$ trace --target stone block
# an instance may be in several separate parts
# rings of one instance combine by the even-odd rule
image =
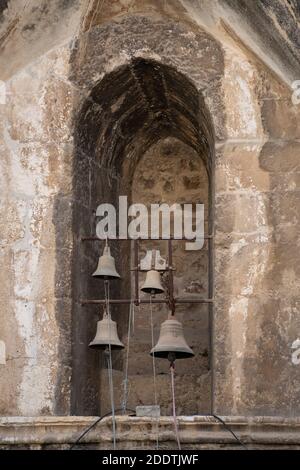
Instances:
[[[267,191],[271,189],[271,182],[269,172],[260,167],[260,153],[263,144],[248,144],[225,144],[218,149],[216,157],[216,190],[217,194],[225,192],[249,190],[250,191]]]
[[[255,88],[256,82],[256,69],[245,55],[241,54],[237,57],[234,51],[227,49],[225,56],[225,63],[223,83],[225,99],[226,113],[226,128],[228,137],[234,139],[261,138],[263,135],[263,131],[259,109],[258,101]]]
[[[266,171],[273,173],[296,172],[300,172],[300,161],[299,157],[300,147],[300,143],[295,141],[281,141],[277,142],[267,142],[263,147],[259,159],[261,168]]]
[[[217,232],[245,234],[253,232],[262,232],[269,224],[270,197],[267,193],[255,191],[236,191],[238,192],[226,193],[216,196],[215,211],[215,226]]]
[[[136,416],[139,417],[151,417],[156,418],[160,417],[160,406],[158,405],[149,405],[147,406],[136,406]]]
[[[264,100],[262,104],[262,120],[265,131],[269,136],[270,139],[295,140],[300,139],[300,111],[299,106],[292,104],[292,92],[289,97],[285,99],[269,100]]]

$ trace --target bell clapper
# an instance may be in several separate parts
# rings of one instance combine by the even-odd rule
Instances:
[[[168,356],[167,358],[170,363],[170,367],[176,368],[175,367],[176,354],[174,352],[170,352],[169,351]]]
[[[164,293],[165,290],[161,283],[161,277],[160,272],[154,269],[152,269],[148,271],[147,272],[145,281],[140,290],[151,295],[154,295]]]
[[[161,325],[160,333],[158,341],[156,345],[152,349],[150,353],[151,355],[155,355],[157,357],[168,359],[170,354],[172,354],[171,359],[175,356],[176,359],[182,359],[195,356],[192,350],[188,345],[184,337],[182,324],[176,319],[172,312],[169,312],[168,318]]]

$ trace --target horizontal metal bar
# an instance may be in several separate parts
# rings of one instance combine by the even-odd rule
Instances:
[[[162,273],[165,272],[172,271],[176,271],[176,268],[170,267],[166,267],[166,269],[157,269],[158,271]],[[135,271],[144,272],[144,273],[148,271],[149,270],[143,269],[142,269],[139,267],[134,267],[129,270],[131,271]]]
[[[189,303],[193,304],[202,303],[213,303],[214,301],[214,299],[190,299],[186,298],[188,299],[175,299],[175,303],[181,304],[185,304]]]
[[[129,238],[125,239],[115,238],[108,238],[107,240],[110,241],[130,241],[134,240],[145,241],[165,241],[169,240],[174,241],[185,241],[192,242],[196,240],[192,239],[189,239],[184,237],[182,238],[176,238],[172,237],[168,238],[158,237],[160,238],[145,238],[133,239]],[[107,239],[101,239],[97,237],[81,237],[81,241],[83,242],[88,241],[94,241],[105,242],[106,240]],[[213,239],[215,235],[206,235],[202,238],[207,239]]]
[[[151,300],[141,299],[140,300],[134,299],[110,299],[109,302],[111,304],[130,304],[131,302],[135,303],[146,304],[154,303],[161,304],[168,303],[168,299],[158,299],[152,298]],[[175,304],[200,304],[213,303],[213,299],[181,299],[177,298],[179,299],[175,299]],[[83,299],[79,302],[83,305],[90,304],[105,304],[107,300],[101,299]]]

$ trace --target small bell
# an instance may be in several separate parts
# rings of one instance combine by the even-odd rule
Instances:
[[[111,256],[109,247],[106,243],[102,256],[100,256],[98,264],[96,271],[91,275],[94,277],[98,278],[111,279],[109,280],[120,278],[120,276],[116,270],[115,263],[115,259]]]
[[[144,292],[152,294],[159,294],[164,292],[164,289],[161,283],[160,273],[156,270],[151,270],[147,272],[147,273],[145,281],[141,289]]]
[[[99,349],[105,349],[110,345],[112,349],[120,349],[125,348],[123,344],[120,340],[118,336],[117,330],[117,326],[116,322],[112,320],[110,315],[105,310],[104,312],[103,319],[97,322],[97,329],[95,337],[90,343],[89,346],[90,348]]]
[[[160,334],[157,344],[153,348],[150,353],[153,357],[153,354],[155,357],[169,359],[171,363],[176,359],[187,358],[192,357],[195,355],[189,346],[188,346],[184,337],[182,324],[173,317],[169,318],[162,323],[161,327]]]

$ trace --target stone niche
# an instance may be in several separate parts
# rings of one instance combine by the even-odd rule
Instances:
[[[208,209],[208,181],[205,165],[195,150],[176,138],[168,137],[158,141],[147,150],[138,163],[133,177],[131,194],[133,203],[143,203],[150,209],[152,203],[182,204],[187,203],[203,203],[207,219]],[[211,382],[209,358],[210,333],[208,304],[183,304],[176,307],[176,318],[183,323],[185,337],[195,354],[195,358],[176,361],[176,392],[178,413],[183,415],[208,414],[210,410],[211,394]],[[128,407],[134,410],[136,405],[147,405],[154,404],[155,397],[152,359],[149,353],[152,343],[150,306],[142,304],[134,310],[135,325],[133,334],[130,339],[128,367],[129,390]],[[200,251],[186,251],[184,242],[178,241],[172,243],[173,249],[173,264],[176,270],[174,274],[174,295],[181,298],[188,297],[195,299],[208,297],[208,256],[207,243]],[[161,407],[161,414],[170,415],[172,410],[169,368],[167,360],[155,359],[157,400]],[[167,306],[153,304],[154,343],[158,338],[160,325],[168,316]],[[151,241],[140,242],[140,257],[144,256],[149,249],[159,249],[163,257],[167,258],[167,242]],[[104,370],[101,386],[101,397],[108,397],[103,404],[105,412],[111,410],[107,390],[108,376]],[[123,395],[122,386],[123,372],[115,373],[117,407],[121,406]],[[146,275],[140,274],[140,288],[144,281]],[[127,276],[129,267],[124,266],[123,276]],[[124,341],[128,347],[127,331],[125,332]],[[141,293],[141,299],[150,298],[145,294]],[[123,323],[125,318],[119,317],[119,323]],[[123,178],[126,178],[126,169],[123,169]],[[132,282],[132,292],[134,296],[134,287]],[[132,252],[131,265],[134,258]]]
[[[190,80],[174,68],[143,58],[136,59],[107,75],[95,86],[80,113],[76,129],[74,232],[80,236],[83,227],[95,228],[95,209],[102,202],[112,202],[117,208],[119,195],[128,195],[128,202],[155,203],[204,203],[207,222],[209,218],[210,190],[212,175],[213,134],[209,116],[201,96]],[[101,353],[89,350],[86,345],[94,337],[97,318],[102,315],[102,307],[90,305],[84,317],[79,298],[103,298],[103,282],[90,278],[102,246],[99,242],[78,244],[74,257],[73,278],[74,345],[73,394],[73,409],[76,414],[102,414],[110,410],[107,372]],[[178,413],[188,415],[209,413],[211,402],[209,351],[210,338],[208,306],[204,304],[188,305],[177,307],[177,317],[184,325],[187,342],[193,347],[195,358],[176,362],[177,373],[176,386]],[[151,331],[149,306],[145,305],[135,308],[135,331],[130,343],[129,366],[129,408],[144,404],[154,404],[152,360],[149,354],[151,347]],[[174,247],[175,281],[175,296],[201,298],[209,297],[208,278],[208,253],[206,243],[201,251],[186,251],[183,242],[175,242]],[[111,298],[128,298],[131,287],[132,246],[130,241],[112,242],[110,246],[123,280],[111,282]],[[170,380],[167,361],[156,360],[158,400],[165,415],[171,414]],[[126,352],[113,352],[113,361],[116,408],[121,407]],[[112,306],[112,316],[118,323],[120,338],[127,344],[129,306]],[[167,315],[167,307],[155,305],[153,309],[155,342],[158,338],[160,325]],[[161,249],[161,254],[166,257],[166,242],[141,242],[141,256],[151,247]]]

